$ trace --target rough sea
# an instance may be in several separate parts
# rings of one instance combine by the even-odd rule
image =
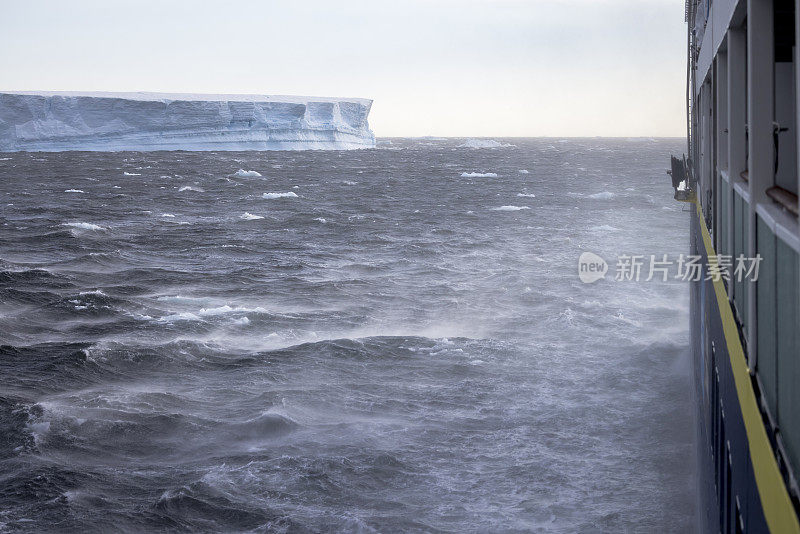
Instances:
[[[688,283],[677,280],[615,281],[616,256],[687,253],[689,216],[674,199],[665,173],[670,153],[683,153],[685,141],[674,139],[379,139],[378,149],[341,152],[0,153],[0,532],[686,532],[696,529],[695,444],[689,356]],[[578,256],[588,250],[609,262],[607,278],[588,285],[578,280]]]

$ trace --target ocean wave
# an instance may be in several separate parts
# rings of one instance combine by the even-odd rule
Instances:
[[[106,228],[95,224],[84,222],[71,222],[69,223],[63,223],[62,227],[63,226],[79,229],[93,231],[104,231],[108,229]]]
[[[236,306],[232,306],[227,304],[217,306],[200,308],[193,311],[185,311],[173,313],[160,317],[157,321],[164,322],[189,321],[200,321],[206,318],[216,317],[233,314],[243,315],[248,313],[265,314],[271,314],[268,310],[259,306],[254,307]]]
[[[264,219],[264,217],[262,216],[252,214],[248,212],[245,212],[244,214],[240,216],[240,219],[245,220],[255,220]]]
[[[497,178],[499,174],[490,172],[485,173],[475,172],[463,172],[459,175],[463,178]]]
[[[259,177],[263,176],[258,172],[253,170],[245,170],[240,168],[239,170],[229,176],[242,177]]]
[[[509,148],[513,148],[517,146],[515,145],[506,143],[502,143],[495,140],[489,139],[468,139],[461,145],[459,145],[459,148],[482,149]]]
[[[535,198],[535,194],[531,193],[517,193],[516,197],[522,197]]]
[[[605,200],[610,199],[615,197],[615,194],[611,192],[607,191],[602,192],[588,195],[587,199],[588,198],[595,199],[601,199]]]
[[[283,193],[275,192],[268,193],[264,193],[261,198],[268,199],[291,198],[298,198],[297,194],[293,192],[287,192]]]
[[[265,438],[270,438],[289,433],[299,427],[298,423],[288,417],[276,413],[266,412],[255,418],[241,423],[228,423],[226,430],[227,434],[239,440],[261,440]]]
[[[195,186],[191,186],[187,185],[186,186],[182,186],[177,190],[180,192],[186,191],[201,192],[205,192],[203,189]]]
[[[509,205],[505,205],[499,207],[491,208],[491,210],[496,211],[514,211],[527,210],[531,208],[528,206],[519,206]]]

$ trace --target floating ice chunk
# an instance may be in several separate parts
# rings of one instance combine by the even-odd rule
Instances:
[[[460,148],[483,149],[506,148],[511,148],[516,146],[516,145],[505,143],[501,143],[495,140],[489,139],[467,139],[464,144],[460,145]]]
[[[95,224],[84,222],[72,222],[70,223],[64,223],[63,226],[81,229],[85,230],[98,231],[102,231],[106,229],[101,226]]]
[[[262,216],[252,214],[248,212],[245,212],[244,214],[240,216],[240,219],[245,220],[253,220],[264,219],[264,217]]]
[[[493,211],[514,211],[527,210],[531,208],[528,206],[521,206],[507,205],[506,205],[498,207],[492,208]]]
[[[265,193],[261,196],[265,199],[291,198],[297,198],[298,196],[296,193],[292,192],[278,193],[280,192],[271,192],[269,193]]]
[[[249,170],[239,169],[239,170],[232,174],[231,176],[242,177],[261,177],[262,175],[258,172],[253,170]]]
[[[488,172],[489,173],[471,172],[462,172],[460,176],[464,178],[497,178],[499,174]]]
[[[531,193],[519,193],[515,196],[520,197],[522,197],[535,198],[535,194]]]
[[[78,189],[68,189],[63,192],[67,193],[86,193],[82,190]]]
[[[529,174],[529,171],[526,169],[521,169],[517,172],[520,174]]]

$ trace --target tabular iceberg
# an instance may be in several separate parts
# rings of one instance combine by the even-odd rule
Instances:
[[[0,151],[56,151],[79,150],[95,151],[210,150],[289,150],[322,149],[337,150],[375,147],[375,139],[367,120],[372,101],[368,99],[355,99],[254,95],[217,95],[148,93],[0,92]]]

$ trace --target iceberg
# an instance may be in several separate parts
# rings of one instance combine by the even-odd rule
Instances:
[[[143,93],[40,92],[0,92],[0,152],[84,150],[88,151],[221,150],[302,150],[311,149],[338,150],[375,148],[375,137],[367,121],[372,103],[370,99],[255,95],[222,95]]]

